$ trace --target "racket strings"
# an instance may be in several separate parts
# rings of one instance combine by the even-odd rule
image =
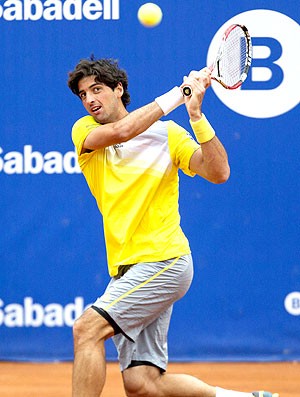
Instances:
[[[213,74],[216,78],[227,86],[232,87],[236,84],[243,79],[243,74],[246,72],[248,55],[248,44],[245,35],[244,31],[240,28],[234,28],[229,34],[223,44],[220,50],[219,57],[218,61],[216,63]]]

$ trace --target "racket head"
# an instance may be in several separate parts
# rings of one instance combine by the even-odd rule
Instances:
[[[236,89],[240,87],[247,77],[251,65],[252,57],[252,47],[251,38],[247,28],[243,25],[239,24],[231,24],[226,30],[223,35],[217,55],[214,62],[210,67],[212,71],[211,78],[221,84],[225,89]]]

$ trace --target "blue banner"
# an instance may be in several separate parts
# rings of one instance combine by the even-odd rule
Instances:
[[[231,177],[225,185],[216,185],[181,174],[180,203],[183,229],[188,237],[193,252],[195,275],[190,291],[175,307],[170,329],[169,351],[171,360],[255,360],[300,360],[300,243],[299,201],[300,187],[299,159],[300,141],[300,82],[299,77],[300,10],[298,1],[252,1],[250,7],[236,0],[226,5],[220,0],[214,2],[157,0],[164,14],[161,23],[153,28],[143,27],[136,16],[142,0],[0,0],[1,59],[0,66],[2,99],[1,104],[0,166],[1,206],[0,265],[0,359],[45,361],[73,359],[72,324],[85,308],[101,295],[109,279],[107,269],[101,216],[77,164],[71,137],[72,124],[85,113],[83,106],[67,87],[67,75],[80,59],[94,55],[98,58],[116,58],[129,75],[130,110],[134,110],[181,83],[183,76],[210,63],[218,45],[221,33],[233,22],[245,24],[253,38],[253,60],[251,71],[242,88],[234,91],[226,90],[215,82],[206,94],[203,109],[227,150],[231,168]],[[190,130],[187,113],[183,107],[172,112],[171,118]],[[107,341],[107,357],[112,360],[117,359],[113,343]]]

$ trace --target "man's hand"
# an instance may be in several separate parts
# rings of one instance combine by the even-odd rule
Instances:
[[[185,102],[188,113],[192,121],[196,121],[200,119],[202,115],[202,104],[204,96],[206,90],[211,84],[211,70],[206,67],[198,71],[191,71],[188,76],[184,76],[184,81],[180,88],[182,89],[185,85],[189,85],[192,90],[192,95],[189,97],[185,97]]]

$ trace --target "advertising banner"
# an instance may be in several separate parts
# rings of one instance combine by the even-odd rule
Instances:
[[[75,121],[86,114],[81,102],[67,87],[68,74],[82,58],[116,58],[129,75],[130,111],[139,108],[182,82],[187,73],[210,64],[224,29],[235,22],[246,25],[252,38],[253,52],[252,66],[246,82],[238,90],[226,90],[215,81],[205,95],[203,110],[228,152],[231,174],[227,184],[215,185],[200,178],[191,178],[180,172],[180,207],[182,227],[190,242],[195,266],[194,280],[188,294],[175,305],[169,333],[169,354],[172,361],[268,361],[300,359],[300,172],[299,161],[300,139],[300,81],[299,77],[300,9],[298,0],[253,1],[247,5],[236,0],[207,2],[190,0],[156,0],[164,15],[156,27],[144,27],[137,18],[138,9],[145,2],[137,0],[0,0],[1,61],[0,66],[2,100],[0,108],[0,211],[1,219],[0,252],[0,360],[35,361],[71,360],[73,356],[72,326],[76,318],[103,293],[109,279],[101,216],[77,163],[70,132]],[[187,111],[182,106],[167,116],[191,132]],[[107,359],[116,360],[116,353],[112,341],[107,341]]]

